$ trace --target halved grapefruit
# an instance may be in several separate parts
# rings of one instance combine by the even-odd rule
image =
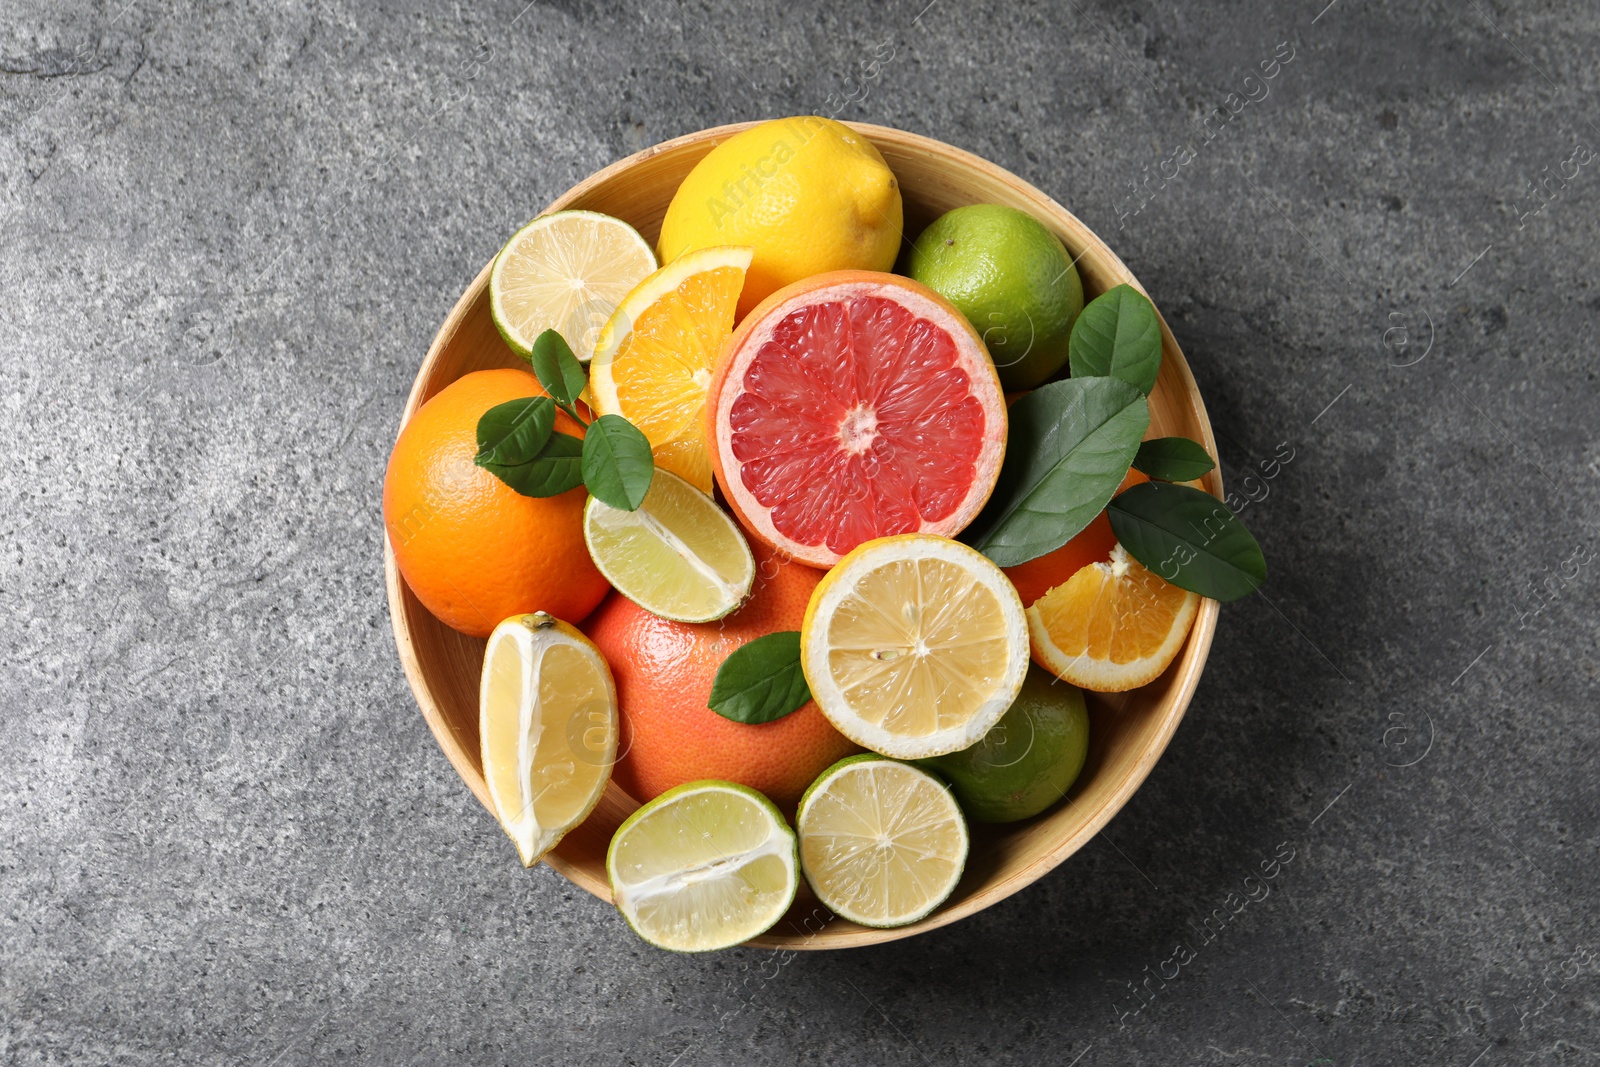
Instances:
[[[708,391],[707,422],[714,473],[730,506],[753,537],[804,563],[830,567],[860,543],[907,532],[954,536],[978,514],[996,485],[1008,430],[999,378],[976,331],[956,309],[935,292],[909,279],[881,272],[839,271],[813,276],[779,290],[756,307],[732,334]]]

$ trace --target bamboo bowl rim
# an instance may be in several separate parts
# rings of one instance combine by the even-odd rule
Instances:
[[[921,922],[893,929],[869,929],[835,918],[816,932],[792,935],[771,931],[745,945],[777,949],[840,949],[888,942],[947,925],[975,913],[1034,883],[1093,838],[1140,788],[1174,734],[1197,687],[1215,632],[1220,604],[1203,598],[1186,643],[1168,672],[1172,677],[1157,720],[1130,768],[1069,836],[1029,857],[1025,865],[964,895],[960,892]],[[972,172],[1032,205],[1032,213],[1060,236],[1077,261],[1089,260],[1102,274],[1146,292],[1140,283],[1104,241],[1056,201],[1008,171],[976,155],[928,137],[888,127],[853,122],[847,124],[881,148],[936,157],[954,169]],[[417,654],[408,622],[407,591],[386,531],[384,539],[385,582],[393,632],[406,679],[436,741],[461,778],[493,819],[493,811],[475,753],[469,753],[451,726]],[[455,304],[436,335],[410,389],[396,435],[430,396],[449,383],[435,378],[442,356],[474,308],[484,302],[493,256]],[[587,177],[551,203],[542,213],[562,210],[656,156],[704,145],[706,149],[755,123],[743,122],[710,128],[666,141],[617,161]],[[1216,445],[1204,404],[1184,355],[1157,308],[1163,343],[1163,380],[1170,368],[1200,432],[1200,442],[1216,461]],[[544,860],[570,881],[610,904],[611,898],[605,878],[561,856],[558,849]],[[1208,491],[1221,498],[1220,461],[1203,482]],[[1046,819],[1076,805],[1072,795],[1035,819]]]

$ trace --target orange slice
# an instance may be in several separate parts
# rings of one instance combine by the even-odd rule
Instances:
[[[1026,610],[1033,660],[1065,681],[1093,691],[1120,692],[1149,683],[1165,670],[1185,642],[1201,599],[1196,594],[1171,585],[1136,562],[1119,543],[1112,549],[1110,561],[1083,566],[1068,581],[1049,591]]]
[[[717,246],[688,253],[642,280],[620,303],[598,338],[591,364],[590,389],[597,414],[621,414],[642,431],[651,444],[656,464],[683,478],[709,495],[713,480],[704,440],[705,399],[712,373],[733,328],[737,304],[753,254],[749,246]]]

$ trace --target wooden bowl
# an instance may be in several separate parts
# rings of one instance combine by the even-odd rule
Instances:
[[[1090,695],[1091,743],[1085,767],[1066,801],[1030,820],[998,826],[974,824],[970,857],[961,883],[946,904],[917,924],[888,930],[869,929],[826,915],[804,889],[791,914],[751,945],[788,949],[835,949],[873,944],[911,936],[969,916],[1032,883],[1089,841],[1133,795],[1167,746],[1197,685],[1214,634],[1219,604],[1204,599],[1183,652],[1157,681],[1127,694]],[[1076,260],[1088,299],[1122,282],[1139,285],[1120,259],[1083,223],[1042,192],[990,162],[935,140],[885,127],[851,124],[877,146],[902,185],[906,233],[913,237],[939,214],[969,203],[1000,203],[1026,211],[1057,233]],[[485,641],[458,634],[431,616],[402,581],[386,540],[385,567],[389,605],[399,654],[412,690],[441,748],[479,801],[492,813],[481,767],[478,731],[478,684]],[[654,244],[668,204],[683,178],[714,146],[749,124],[713,128],[658,145],[608,166],[562,195],[547,210],[587,208],[627,220]],[[463,374],[488,367],[525,366],[502,341],[488,311],[488,264],[462,295],[440,329],[418,373],[403,414],[402,426],[429,397]],[[611,900],[603,859],[613,831],[638,803],[613,782],[594,813],[546,858],[552,867],[595,896]],[[1150,436],[1182,435],[1200,441],[1214,457],[1215,445],[1205,409],[1182,353],[1163,321],[1164,361],[1150,401]],[[1206,485],[1220,496],[1218,471],[1211,472]]]

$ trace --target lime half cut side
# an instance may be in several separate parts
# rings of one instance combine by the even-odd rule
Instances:
[[[771,801],[752,789],[726,781],[702,780],[673,788],[641,807],[618,828],[607,853],[607,870],[614,902],[631,928],[650,944],[672,951],[701,952],[731,947],[766,932],[784,915],[794,900],[799,881],[795,835]]]
[[[834,913],[861,925],[880,928],[907,925],[926,917],[953,892],[963,872],[970,844],[967,824],[948,786],[921,768],[867,753],[844,759],[821,774],[802,799],[796,818],[803,874],[821,902]]]
[[[619,219],[596,212],[573,210],[541,215],[518,231],[497,255],[489,279],[491,317],[508,345],[521,357],[529,358],[534,340],[548,328],[560,332],[580,361],[590,360],[599,334],[625,296],[658,267],[653,250],[637,231]]]

